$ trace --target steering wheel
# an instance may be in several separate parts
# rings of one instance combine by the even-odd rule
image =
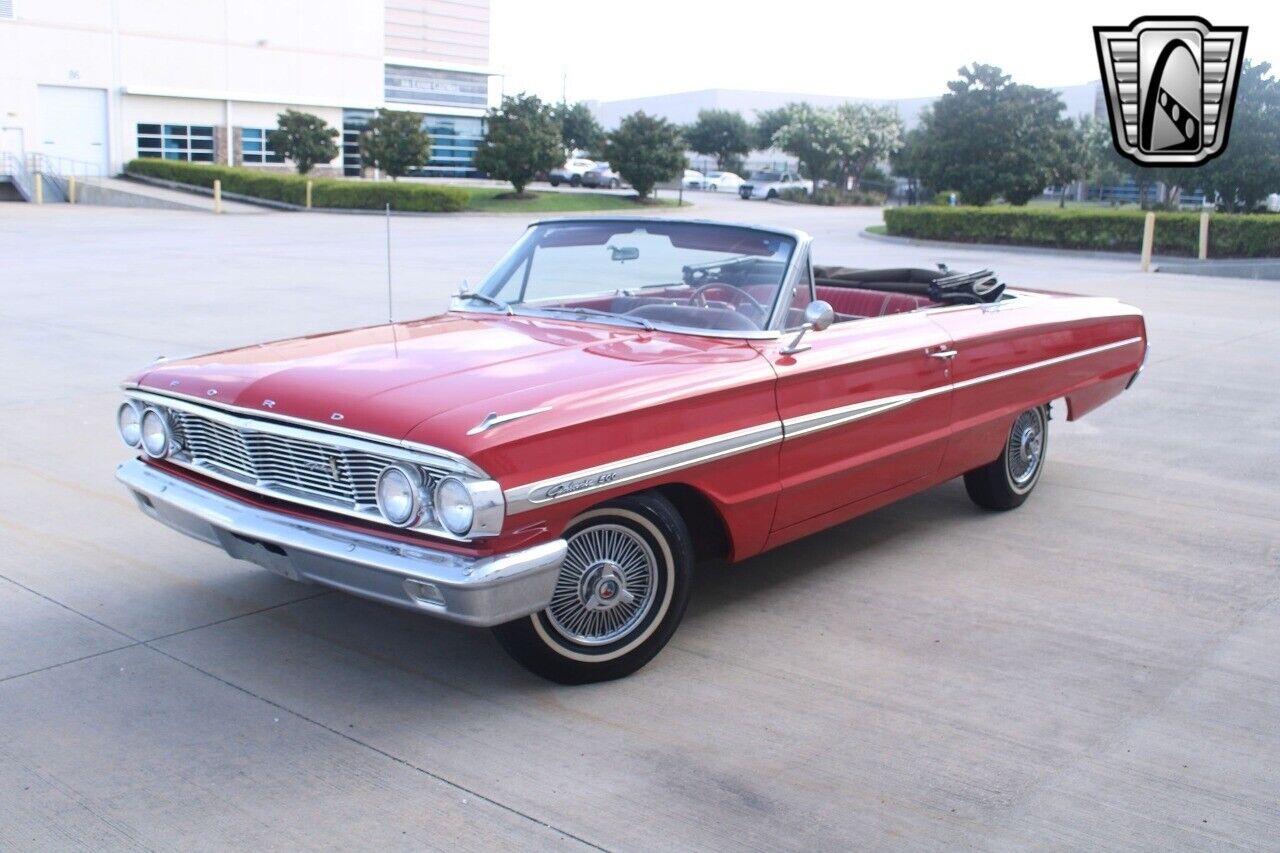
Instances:
[[[699,307],[707,307],[707,302],[704,293],[709,290],[719,288],[736,294],[735,300],[730,303],[736,308],[744,302],[748,302],[761,312],[762,317],[768,313],[768,309],[740,286],[724,282],[717,281],[707,283],[699,286],[694,289],[689,298],[689,304]]]

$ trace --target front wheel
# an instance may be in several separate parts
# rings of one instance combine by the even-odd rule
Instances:
[[[1020,506],[1027,498],[1037,483],[1042,470],[1047,449],[1049,410],[1047,405],[1024,410],[1015,418],[1000,456],[991,463],[964,474],[965,487],[970,497],[978,506],[993,510],[1008,510]]]
[[[581,177],[574,175],[576,176],[571,177],[569,181],[570,186],[577,187],[581,185],[582,181]]]
[[[615,190],[620,188],[620,182],[617,178],[609,180],[609,189]]]
[[[677,628],[687,605],[694,553],[689,531],[674,506],[658,494],[641,494],[622,497],[577,516],[564,535],[569,545],[548,609],[493,628],[497,640],[512,657],[535,674],[563,684],[591,683],[624,677],[644,666],[664,647]]]

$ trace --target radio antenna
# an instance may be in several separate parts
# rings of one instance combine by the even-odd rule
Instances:
[[[388,324],[394,324],[391,258],[391,229],[390,204],[386,202],[385,209],[386,258],[387,298]]]
[[[387,301],[388,323],[392,333],[393,348],[398,358],[398,339],[396,327],[394,321],[394,309],[392,285],[391,252],[391,228],[390,205],[388,201],[385,206],[386,263],[387,291]]]

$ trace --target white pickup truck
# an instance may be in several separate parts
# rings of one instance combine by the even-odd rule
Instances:
[[[797,172],[757,171],[752,174],[748,180],[740,185],[738,189],[739,195],[744,199],[772,199],[780,196],[786,189],[801,189],[812,195],[813,187],[812,181],[802,179]]]

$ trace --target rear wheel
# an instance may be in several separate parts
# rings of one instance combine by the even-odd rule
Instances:
[[[560,179],[552,179],[548,182],[550,183],[552,187],[558,187],[560,183]]]
[[[579,515],[565,532],[568,548],[549,607],[541,612],[492,628],[499,642],[519,663],[542,677],[567,685],[596,682],[627,676],[642,667],[664,647],[677,628],[687,604],[694,553],[690,533],[673,504],[657,494],[639,494],[620,498]]]
[[[580,176],[575,175],[571,177],[569,182],[571,187],[577,187],[581,185],[582,181]]]
[[[1000,456],[991,463],[964,474],[966,489],[971,499],[981,507],[994,510],[1009,510],[1021,505],[1027,498],[1037,483],[1043,467],[1047,447],[1049,406],[1039,406],[1022,412],[1015,418]]]

